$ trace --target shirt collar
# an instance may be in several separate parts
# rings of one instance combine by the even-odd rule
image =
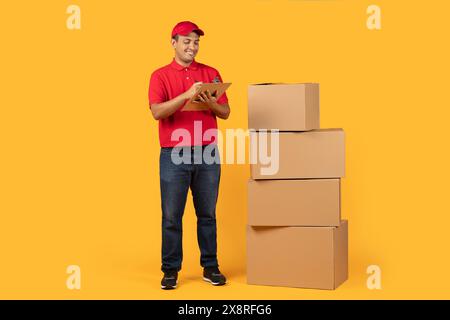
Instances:
[[[198,66],[198,64],[194,59],[188,67],[185,67],[181,65],[177,62],[176,61],[174,57],[170,65],[175,69],[180,71],[187,68],[188,69],[193,70],[197,70]]]

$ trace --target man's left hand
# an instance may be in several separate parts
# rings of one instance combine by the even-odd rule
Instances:
[[[209,107],[210,107],[217,103],[217,98],[209,92],[209,90],[204,91],[206,92],[201,92],[198,96],[199,100],[204,103]]]

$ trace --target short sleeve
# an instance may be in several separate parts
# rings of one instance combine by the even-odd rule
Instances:
[[[167,98],[165,89],[164,84],[157,72],[153,72],[155,73],[152,73],[149,86],[149,90],[148,94],[149,104],[161,103],[166,101],[168,100]]]
[[[225,91],[219,98],[217,101],[218,104],[228,104],[228,99]],[[219,82],[223,82],[223,81],[219,72],[216,70],[217,73],[215,77],[213,78],[218,78]]]

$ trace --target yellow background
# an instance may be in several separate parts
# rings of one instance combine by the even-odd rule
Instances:
[[[354,298],[450,298],[449,216],[448,121],[450,115],[448,90],[449,56],[448,38],[450,5],[447,0],[419,1],[354,0],[318,1],[283,0],[171,1],[20,1],[2,1],[0,13],[1,50],[0,169],[0,298],[123,298],[128,299],[211,298],[257,299]],[[245,268],[246,184],[249,174],[248,165],[223,165],[218,214],[219,261],[230,285],[218,288],[202,282],[192,200],[188,201],[184,221],[184,261],[179,290],[167,292],[160,290],[160,211],[158,165],[159,150],[157,126],[148,109],[147,94],[149,76],[153,70],[171,61],[170,31],[176,22],[187,19],[195,21],[205,32],[197,60],[218,68],[224,80],[234,82],[228,93],[232,110],[230,119],[219,122],[220,128],[247,128],[247,84],[259,82],[319,82],[321,86],[321,127],[343,127],[346,132],[346,176],[343,180],[343,217],[350,220],[349,262],[350,278],[336,292],[246,285]],[[366,26],[366,9],[371,4],[380,5],[382,12],[382,31],[369,31]],[[66,288],[66,267],[72,264],[81,266],[82,290],[71,291]],[[382,290],[368,290],[366,269],[370,264],[380,265],[382,272]],[[81,7],[81,30],[68,30],[66,9],[72,3]]]

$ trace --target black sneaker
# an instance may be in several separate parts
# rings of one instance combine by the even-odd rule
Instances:
[[[161,281],[161,288],[165,290],[175,289],[177,286],[178,281],[177,280],[178,276],[178,272],[176,271],[166,271],[165,270],[164,275]]]
[[[217,286],[223,285],[226,283],[226,279],[224,275],[222,274],[218,268],[218,267],[206,267],[208,268],[204,268],[203,277],[204,281],[210,282],[212,285]]]

